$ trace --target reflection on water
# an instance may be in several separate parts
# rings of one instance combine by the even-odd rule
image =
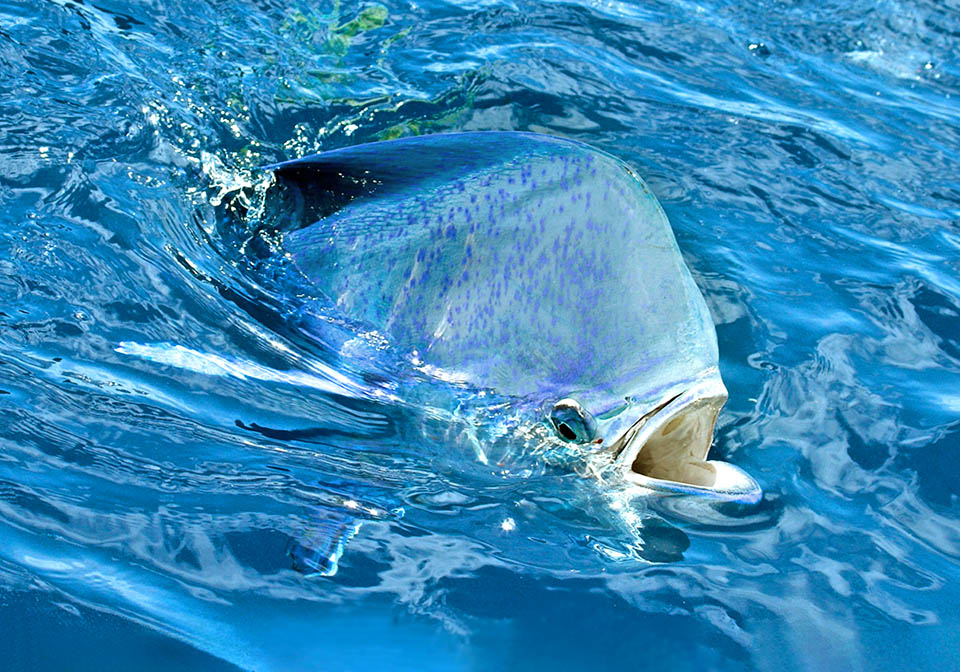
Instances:
[[[960,577],[960,471],[955,464],[960,432],[960,181],[960,71],[955,48],[960,11],[937,2],[773,3],[757,8],[721,2],[561,3],[147,3],[134,7],[109,1],[0,4],[0,404],[0,627],[13,668],[139,666],[152,658],[183,667],[365,669],[378,664],[423,669],[575,667],[651,660],[681,669],[942,669],[957,648],[960,616],[950,587]],[[757,476],[767,493],[758,508],[702,514],[607,493],[553,456],[525,449],[538,441],[486,437],[503,450],[483,465],[465,419],[451,409],[400,403],[390,362],[376,360],[378,375],[343,367],[334,352],[308,338],[278,279],[255,253],[274,244],[260,232],[267,178],[255,167],[314,151],[407,134],[474,129],[530,129],[584,140],[634,163],[663,203],[718,325],[722,370],[730,392],[713,451]],[[349,510],[361,524],[333,577],[308,579],[291,567],[290,549],[324,533],[320,511]]]

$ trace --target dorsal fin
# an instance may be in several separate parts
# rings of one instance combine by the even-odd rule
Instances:
[[[486,131],[436,134],[403,138],[342,148],[267,166],[281,181],[311,191],[318,188],[351,197],[366,194],[401,191],[413,187],[420,189],[432,183],[449,182],[464,174],[474,173],[488,166],[499,165],[519,154],[535,152],[538,147],[545,148],[572,142],[535,133]]]
[[[417,136],[340,148],[263,167],[274,172],[279,186],[267,195],[279,201],[266,209],[271,215],[267,226],[275,230],[292,231],[312,224],[332,214],[357,199],[398,195],[411,192],[428,193],[432,187],[454,183],[464,175],[473,175],[503,164],[520,155],[531,156],[556,152],[557,148],[579,143],[541,134],[518,132],[483,131],[479,132],[462,132]]]
[[[518,153],[530,151],[531,146],[573,142],[536,133],[484,131],[480,132],[460,132],[408,137],[335,149],[296,159],[266,166],[265,170],[272,170],[282,177],[291,177],[308,168],[321,172],[331,172],[352,175],[356,177],[368,176],[386,181],[403,180],[414,182],[442,173],[449,177],[449,173],[474,170],[481,166],[497,164]]]

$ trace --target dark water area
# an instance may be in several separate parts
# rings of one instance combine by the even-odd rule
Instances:
[[[960,6],[955,2],[469,2],[457,3],[121,2],[0,2],[0,652],[6,669],[418,669],[572,669],[652,666],[681,670],[937,670],[960,666],[960,465]],[[764,500],[752,510],[700,520],[634,503],[613,508],[594,482],[524,454],[501,469],[484,468],[444,431],[444,421],[383,400],[356,401],[341,391],[331,354],[288,331],[289,309],[255,259],[269,178],[258,166],[323,150],[394,137],[456,130],[520,130],[555,134],[589,143],[631,163],[660,199],[717,325],[721,370],[730,392],[711,455],[743,467],[764,486]],[[316,508],[350,505],[363,522],[331,577],[306,577],[291,566],[290,546],[317,533]],[[138,356],[129,344],[163,344],[164,358]]]

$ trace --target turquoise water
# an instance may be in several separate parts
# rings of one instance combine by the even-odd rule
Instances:
[[[8,669],[519,669],[624,668],[802,670],[952,669],[960,649],[960,466],[960,60],[960,8],[950,3],[849,2],[471,3],[122,3],[0,3],[0,651]],[[256,166],[321,150],[407,134],[478,129],[543,131],[588,142],[632,163],[661,200],[717,324],[722,372],[730,392],[713,453],[754,474],[767,493],[755,510],[697,520],[636,505],[616,513],[597,495],[597,484],[525,454],[494,473],[450,447],[440,422],[387,402],[353,403],[327,390],[329,352],[289,335],[284,306],[253,262],[265,184]],[[349,499],[362,505],[364,521],[332,577],[305,577],[291,568],[290,545],[316,534],[316,507]],[[174,344],[224,362],[173,366],[123,352],[122,343]]]

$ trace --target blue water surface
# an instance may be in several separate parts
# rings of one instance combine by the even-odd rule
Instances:
[[[0,1],[0,660],[10,670],[368,670],[616,669],[725,670],[934,670],[960,667],[960,194],[960,9],[955,2],[876,0],[589,2],[390,2]],[[384,402],[357,403],[304,380],[332,381],[324,348],[291,339],[268,279],[253,272],[266,177],[255,167],[325,149],[405,135],[477,129],[544,131],[590,143],[633,163],[660,199],[717,323],[723,375],[730,390],[713,453],[756,476],[767,493],[756,509],[701,520],[637,507],[612,511],[594,482],[524,455],[484,469],[443,433],[442,422]],[[290,546],[315,534],[317,505],[361,506],[364,521],[332,577],[306,577],[291,567]],[[180,360],[164,363],[124,351],[122,343],[181,345]]]

